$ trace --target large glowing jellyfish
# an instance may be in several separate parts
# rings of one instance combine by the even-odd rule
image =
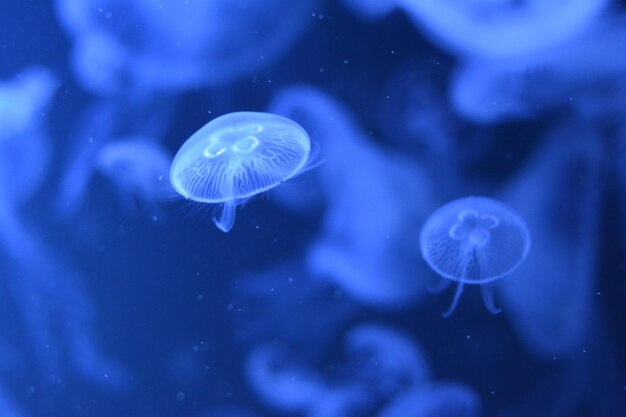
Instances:
[[[499,311],[493,303],[493,282],[514,271],[526,257],[530,247],[530,233],[523,219],[510,207],[498,201],[483,197],[466,197],[448,203],[437,210],[428,218],[422,229],[420,237],[420,245],[424,259],[430,267],[447,281],[443,281],[446,286],[451,282],[458,282],[457,289],[451,307],[442,315],[449,316],[455,309],[465,284],[481,284],[481,292],[487,309],[496,315]]]
[[[431,40],[447,50],[461,55],[500,58],[522,55],[559,44],[585,29],[589,24],[602,13],[610,0],[545,0],[499,1],[470,0],[466,1],[446,0],[345,0],[355,11],[372,18],[381,17],[395,8],[400,8],[407,13]]]
[[[177,90],[204,85],[218,86],[234,80],[270,64],[293,45],[310,24],[318,0],[305,0],[294,2],[259,0],[178,1],[160,2],[141,0],[130,1],[120,0],[56,0],[56,10],[59,21],[74,41],[71,61],[76,76],[84,88],[96,94],[111,95],[123,89],[162,90]]]
[[[284,117],[267,113],[238,112],[222,116],[209,122],[186,141],[176,155],[172,163],[170,177],[173,187],[185,198],[204,203],[221,204],[221,209],[213,218],[215,225],[224,232],[230,231],[234,223],[236,207],[256,195],[271,189],[302,172],[309,159],[311,147],[309,136],[302,127],[293,121]]]

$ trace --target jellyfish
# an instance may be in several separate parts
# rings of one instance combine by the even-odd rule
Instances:
[[[129,136],[127,132],[133,132],[132,136],[147,138],[153,142],[162,137],[175,113],[175,103],[169,95],[155,95],[149,96],[129,93],[109,99],[96,100],[79,114],[75,123],[70,130],[70,140],[64,151],[64,169],[58,184],[54,206],[56,214],[59,218],[66,219],[71,217],[80,210],[86,198],[92,179],[97,171],[99,154],[109,141]]]
[[[408,388],[421,385],[430,379],[431,373],[427,355],[421,345],[412,338],[410,334],[393,326],[374,322],[367,322],[351,327],[344,337],[344,348],[350,361],[354,374],[358,380],[372,387],[381,398],[388,398]]]
[[[50,71],[41,67],[30,67],[24,69],[13,79],[0,82],[0,140],[21,134],[25,131],[32,130],[40,126],[45,119],[45,110],[51,101],[59,83]]]
[[[508,120],[533,118],[551,111],[562,109],[570,110],[581,116],[592,119],[607,118],[607,114],[615,113],[623,108],[624,87],[623,76],[626,67],[622,61],[613,59],[614,55],[626,54],[623,16],[602,19],[592,27],[562,45],[519,57],[504,59],[471,59],[463,62],[453,75],[450,90],[451,101],[457,112],[465,118],[482,123],[490,123]]]
[[[435,211],[427,220],[422,229],[420,236],[420,245],[423,257],[427,264],[444,279],[439,287],[443,289],[453,281],[458,283],[453,301],[449,309],[443,313],[444,318],[450,316],[455,309],[465,284],[476,284],[481,286],[481,292],[486,308],[495,315],[501,311],[495,307],[493,299],[493,283],[517,269],[527,255],[530,248],[530,233],[522,217],[512,208],[499,201],[484,197],[466,197],[449,202]]]
[[[53,75],[48,71],[42,68],[28,68],[21,72],[15,79],[0,83],[0,190],[2,205],[18,207],[33,196],[44,179],[50,160],[51,148],[49,139],[41,125],[56,88],[57,83]]]
[[[54,78],[46,69],[30,69],[23,72],[12,81],[0,83],[0,126],[5,127],[0,133],[0,259],[6,262],[2,269],[7,288],[26,330],[26,338],[30,343],[28,350],[37,356],[37,367],[47,376],[61,377],[63,373],[62,364],[66,363],[81,376],[112,385],[125,383],[125,372],[114,362],[101,353],[95,341],[92,328],[91,301],[82,285],[83,277],[37,234],[46,235],[46,231],[34,232],[30,226],[27,211],[22,209],[26,203],[36,202],[35,197],[41,194],[41,185],[48,175],[50,162],[50,139],[42,125],[56,86]]]
[[[297,41],[313,21],[310,17],[319,0],[306,0],[286,3],[280,0],[221,0],[208,2],[184,1],[180,0],[161,3],[143,0],[126,1],[120,0],[55,0],[57,19],[73,41],[71,61],[74,73],[82,87],[88,91],[101,96],[111,96],[123,90],[164,91],[177,91],[203,86],[219,86],[231,82],[271,64]]]
[[[464,56],[502,58],[522,55],[560,44],[586,28],[605,10],[610,0],[550,0],[494,1],[474,0],[466,1],[444,0],[345,0],[352,9],[358,9],[361,15],[373,18],[381,17],[395,8],[400,8],[407,13],[417,26],[423,30],[428,38],[445,50]]]
[[[224,232],[230,231],[234,224],[236,207],[258,194],[270,190],[285,181],[307,170],[311,146],[308,134],[302,127],[293,121],[284,117],[267,113],[245,112],[236,112],[219,117],[208,123],[190,137],[182,146],[176,155],[171,165],[170,180],[176,191],[187,199],[199,202],[222,205],[212,219],[216,226]]]
[[[363,415],[363,411],[371,401],[368,397],[367,389],[358,381],[330,381],[322,376],[315,370],[297,362],[295,358],[290,359],[289,351],[274,343],[256,347],[250,354],[246,362],[246,372],[249,383],[256,395],[273,408],[282,412],[295,413],[309,417],[342,417],[348,415]]]
[[[349,329],[344,338],[344,348],[349,361],[344,365],[335,365],[343,370],[339,376],[320,372],[296,361],[280,344],[263,345],[254,349],[247,362],[247,371],[251,385],[260,397],[280,410],[293,412],[299,411],[308,416],[315,417],[326,417],[352,415],[367,415],[394,396],[407,389],[425,384],[431,374],[422,349],[404,332],[390,326],[374,323],[364,323]]]
[[[126,199],[133,195],[138,197],[141,201],[152,205],[165,197],[168,189],[165,183],[169,171],[171,158],[167,150],[157,142],[151,139],[139,136],[122,138],[106,143],[100,149],[95,161],[97,170],[111,180]],[[150,207],[154,211],[156,207]]]
[[[34,67],[25,69],[14,78],[0,83],[0,244],[6,252],[20,256],[21,251],[27,256],[31,245],[23,232],[20,217],[20,208],[36,194],[46,177],[51,158],[51,146],[49,138],[42,126],[45,114],[56,89],[56,79],[47,69]]]
[[[441,381],[425,386],[412,388],[398,395],[375,416],[378,417],[477,417],[480,413],[480,399],[473,389],[463,384],[455,382],[445,382]]]
[[[420,225],[435,205],[432,187],[422,167],[403,155],[390,152],[374,143],[361,128],[352,111],[340,101],[323,91],[313,87],[302,85],[284,89],[275,97],[270,109],[301,123],[319,140],[324,150],[324,163],[306,178],[311,180],[308,186],[291,189],[290,199],[306,199],[313,194],[317,199],[316,203],[326,207],[322,228],[308,250],[307,261],[312,276],[333,283],[359,302],[385,309],[398,309],[414,302],[426,292],[422,280],[415,280],[415,273],[428,274],[426,267],[416,272],[410,261],[419,255],[419,249],[408,244],[419,232]]]
[[[258,396],[269,404],[282,411],[287,412],[303,411],[313,406],[326,388],[325,383],[313,370],[288,360],[289,355],[285,349],[274,345],[263,345],[255,348],[248,357],[246,364],[246,373],[250,384]]]
[[[596,291],[595,276],[598,259],[599,238],[601,234],[603,177],[606,168],[601,136],[585,123],[569,122],[545,135],[542,145],[517,176],[510,180],[503,191],[503,199],[518,208],[533,231],[533,253],[515,274],[529,279],[513,280],[502,286],[502,296],[507,305],[512,322],[525,346],[535,355],[548,359],[577,353],[588,336],[590,328],[591,308]]]

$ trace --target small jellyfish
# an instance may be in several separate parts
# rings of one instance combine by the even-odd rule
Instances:
[[[287,350],[277,345],[260,345],[251,352],[246,362],[246,373],[250,384],[253,390],[262,400],[278,410],[286,412],[297,412],[306,410],[314,406],[327,389],[325,381],[313,370],[291,358]]]
[[[205,203],[220,204],[220,208],[213,217],[214,224],[224,232],[230,231],[234,223],[236,207],[255,195],[271,189],[283,182],[305,171],[311,149],[309,136],[303,128],[292,120],[274,114],[251,112],[237,112],[222,116],[211,121],[195,133],[185,142],[176,155],[172,163],[170,174],[171,183],[177,192],[187,199]]]
[[[169,189],[165,184],[170,166],[171,157],[166,149],[157,142],[147,137],[139,136],[121,137],[120,139],[105,144],[99,149],[95,162],[97,170],[115,184],[125,203],[132,201],[132,197],[137,197],[141,202],[146,204],[152,211],[156,211],[156,202],[164,198]]]
[[[523,219],[510,207],[498,201],[483,197],[465,197],[448,203],[437,210],[428,218],[421,231],[420,242],[422,254],[425,260],[432,269],[445,279],[440,286],[442,290],[453,281],[459,282],[451,307],[442,315],[447,318],[455,309],[465,284],[481,284],[481,291],[485,305],[491,313],[496,314],[501,311],[493,303],[493,282],[498,279],[513,272],[526,257],[530,247],[530,233]]]

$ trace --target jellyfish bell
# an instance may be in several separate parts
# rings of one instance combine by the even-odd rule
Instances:
[[[77,79],[86,90],[99,95],[112,95],[123,90],[136,88],[147,91],[178,91],[204,85],[215,86],[230,82],[271,64],[282,54],[290,48],[312,23],[311,13],[315,11],[319,0],[304,0],[292,2],[277,0],[233,0],[156,2],[152,0],[55,0],[58,21],[75,43],[72,52]]]
[[[396,4],[405,11],[422,30],[427,37],[446,50],[462,56],[501,58],[520,56],[561,44],[587,28],[605,11],[609,0],[538,0],[512,1],[486,1],[482,0],[468,1],[444,0],[395,0]]]
[[[230,231],[234,223],[236,207],[256,195],[272,189],[287,180],[305,171],[310,161],[311,144],[307,132],[299,125],[290,119],[269,113],[249,112],[236,112],[219,117],[208,123],[189,138],[178,151],[171,165],[170,176],[171,183],[175,190],[186,199],[204,203],[219,204],[221,208],[213,219],[216,226],[224,232]]]
[[[135,195],[145,202],[153,202],[165,198],[168,188],[166,179],[169,171],[171,158],[167,150],[157,142],[148,138],[140,137],[125,137],[105,144],[101,147],[96,158],[96,167],[98,171],[116,185],[119,190],[125,194]]]
[[[313,406],[325,390],[325,381],[312,370],[290,357],[288,350],[276,344],[257,346],[250,354],[246,362],[246,374],[252,389],[263,400],[278,410],[289,412],[305,410]]]
[[[484,197],[466,197],[449,202],[434,212],[426,221],[421,231],[420,246],[424,260],[438,274],[445,279],[443,288],[453,281],[458,283],[456,294],[449,310],[444,313],[445,318],[454,311],[465,284],[481,284],[481,292],[487,309],[496,315],[499,311],[493,304],[493,289],[492,282],[513,272],[527,256],[531,243],[529,230],[521,216],[512,208],[496,200]]]
[[[373,323],[363,323],[352,328],[345,336],[344,341],[345,349],[351,358],[355,358],[359,369],[358,374],[361,381],[371,380],[377,386],[380,392],[388,396],[405,389],[423,384],[430,379],[431,373],[427,356],[421,345],[414,340],[409,334],[385,324]]]

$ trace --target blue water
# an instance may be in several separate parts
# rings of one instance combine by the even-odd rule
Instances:
[[[331,0],[5,0],[0,19],[0,294],[0,417],[261,417],[265,416],[342,417],[626,417],[626,37],[626,4],[616,0],[503,1]],[[233,112],[265,112],[287,117],[310,136],[310,154],[293,175],[250,198],[211,203],[185,200],[170,183],[171,162],[185,141],[210,121]],[[524,251],[496,229],[510,227],[481,212],[487,226],[466,226],[459,278],[443,280],[424,258],[419,239],[426,221],[449,201],[480,195],[504,204],[524,226]],[[258,125],[233,140],[245,154],[264,150]],[[484,285],[458,285],[467,274],[482,276],[496,270],[507,271]],[[271,166],[284,171],[289,155],[271,150]],[[440,262],[458,263],[459,252],[449,249],[437,254]],[[455,294],[445,283],[458,288],[454,311],[442,318]]]

